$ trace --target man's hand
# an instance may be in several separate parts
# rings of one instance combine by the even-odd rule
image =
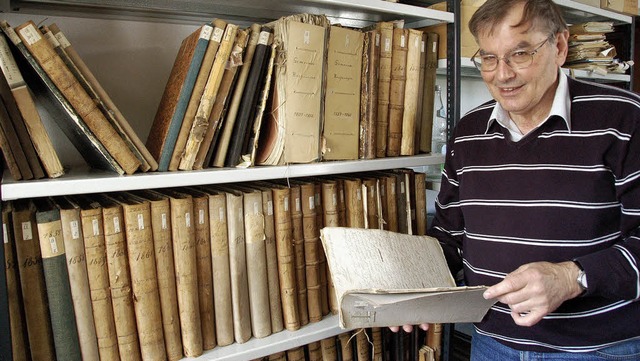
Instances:
[[[413,325],[403,325],[403,326],[390,326],[389,329],[394,333],[399,331],[400,329],[400,327],[402,327],[403,330],[408,333],[412,332],[413,328]],[[425,323],[421,324],[419,326],[422,330],[427,331],[429,327],[429,324]]]
[[[580,269],[573,261],[559,263],[537,262],[523,265],[506,276],[504,280],[486,290],[483,296],[486,300],[494,298],[510,307],[512,317],[516,324],[523,326],[533,326],[546,315],[558,308],[564,301],[579,296],[582,291],[576,280]]]

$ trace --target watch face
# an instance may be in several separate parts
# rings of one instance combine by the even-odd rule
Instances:
[[[587,284],[587,280],[586,275],[584,271],[580,271],[578,275],[577,281],[583,290],[586,290],[588,286]]]

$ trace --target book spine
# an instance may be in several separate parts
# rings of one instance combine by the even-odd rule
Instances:
[[[442,333],[443,325],[440,323],[431,323],[429,329],[427,332],[427,336],[426,345],[427,346],[432,349],[436,360],[441,360],[442,350]]]
[[[368,329],[363,329],[356,333],[356,349],[357,353],[356,358],[358,360],[371,360],[370,346],[369,344],[368,337],[369,337],[367,333]]]
[[[272,189],[274,202],[274,218],[278,264],[278,268],[280,276],[280,286],[284,325],[286,330],[294,331],[300,328],[300,321],[298,313],[298,300],[296,286],[294,255],[293,243],[292,226],[290,207],[290,189],[285,187],[281,188],[276,187]]]
[[[271,334],[271,319],[269,301],[269,293],[266,252],[265,235],[265,226],[262,202],[262,192],[258,190],[245,192],[243,198],[243,203],[246,249],[247,265],[246,263],[250,306],[252,333],[255,338],[262,338]]]
[[[203,350],[208,350],[213,348],[217,345],[216,341],[214,304],[212,300],[213,290],[212,258],[211,251],[209,212],[208,195],[204,193],[192,194],[194,213],[194,223],[196,242],[196,252],[198,283],[198,289],[203,346]]]
[[[338,361],[337,355],[336,344],[336,337],[330,337],[321,340],[321,347],[322,357],[323,361]]]
[[[60,214],[58,209],[47,210],[35,212],[42,257],[42,262],[49,305],[52,328],[57,359],[80,360],[82,359],[78,337],[68,275]]]
[[[416,172],[415,175],[415,203],[416,215],[415,219],[416,229],[416,235],[426,235],[427,227],[427,213],[426,190],[426,173]]]
[[[271,322],[271,329],[272,333],[281,332],[284,328],[280,294],[280,286],[278,270],[274,216],[273,195],[271,189],[264,189],[262,192],[262,209],[264,217],[265,249],[267,268],[267,272],[269,292],[269,299]]]
[[[170,201],[167,197],[158,199],[150,200],[151,223],[153,239],[158,287],[161,307],[162,323],[167,360],[174,361],[183,358],[179,315],[176,286],[176,280],[173,251]]]
[[[11,223],[11,215],[8,203],[2,203],[2,230],[5,268],[6,286],[6,297],[10,338],[7,346],[1,354],[8,360],[11,359],[15,361],[26,361],[30,359],[28,339],[23,307],[24,302],[20,288],[20,283],[19,272],[16,255],[14,248],[15,244],[15,240]]]
[[[251,331],[250,306],[248,284],[246,250],[246,243],[243,218],[243,198],[241,194],[226,193],[229,248],[231,291],[232,306],[234,327],[234,338],[237,343],[243,343],[249,340],[251,336]]]
[[[380,32],[376,29],[364,33],[364,46],[362,68],[361,100],[360,107],[361,111],[360,118],[360,135],[359,158],[364,159],[374,159],[376,156],[376,126],[378,106],[378,84],[379,72],[380,50]]]
[[[98,137],[109,152],[118,162],[128,175],[134,173],[141,164],[122,139],[100,111],[95,103],[89,96],[53,49],[47,40],[43,38],[32,22],[28,22],[16,28],[16,32],[20,37],[25,45],[47,73],[51,79],[73,106],[92,131]]]
[[[363,199],[364,216],[365,224],[365,228],[380,229],[381,224],[381,218],[378,217],[378,201],[379,197],[378,188],[378,183],[377,179],[373,178],[362,179]]]
[[[391,75],[391,64],[393,44],[393,23],[389,22],[380,22],[378,26],[380,33],[380,55],[378,81],[378,93],[376,127],[376,157],[380,158],[386,156],[387,138],[389,119],[389,103]]]
[[[142,359],[156,360],[166,358],[166,353],[163,334],[160,298],[158,290],[154,252],[153,234],[151,224],[151,214],[149,202],[142,202],[138,204],[123,204],[123,211],[129,266],[131,278],[132,296],[135,301],[135,317],[140,345],[140,352]]]
[[[309,361],[323,361],[321,345],[321,341],[315,341],[317,342],[313,342],[306,345],[307,350],[308,358]]]
[[[383,340],[382,329],[378,327],[371,328],[372,340],[372,361],[383,361]]]
[[[24,296],[24,310],[31,356],[35,360],[50,360],[55,359],[55,351],[48,307],[44,275],[35,215],[35,210],[28,205],[27,208],[18,210],[12,212],[13,233],[16,239],[15,246],[20,279],[21,291]]]
[[[81,209],[81,215],[88,277],[98,345],[100,360],[119,360],[118,342],[116,332],[114,314],[109,286],[109,275],[105,245],[102,210],[98,209]]]
[[[107,257],[107,264],[109,276],[109,282],[114,313],[114,317],[119,351],[121,358],[133,357],[140,358],[140,350],[137,330],[129,265],[127,254],[127,241],[125,236],[123,208],[119,205],[106,205],[102,205],[104,228],[105,250]]]
[[[343,182],[345,195],[346,209],[346,226],[352,228],[365,228],[364,209],[362,190],[362,180],[357,178],[353,179],[344,179]]]
[[[305,355],[305,349],[303,346],[299,346],[288,350],[286,352],[286,357],[287,361],[304,361],[306,360]]]
[[[211,247],[213,278],[213,297],[214,305],[217,342],[218,346],[225,346],[234,342],[233,315],[231,297],[231,284],[229,264],[229,250],[228,231],[226,197],[224,193],[219,194],[210,194],[209,199],[209,214]]]
[[[16,167],[14,172],[18,177],[13,177],[18,180],[23,179],[27,180],[34,178],[27,156],[23,148],[13,123],[5,105],[4,102],[0,102],[0,128],[2,132],[3,144],[3,151],[12,154],[10,158],[5,157],[9,165],[15,164]],[[5,80],[0,78],[0,82]]]
[[[387,175],[386,178],[386,202],[385,207],[389,216],[386,220],[386,224],[389,226],[386,229],[390,231],[397,232],[399,231],[398,206],[397,199],[399,198],[398,185],[398,180],[395,175]]]
[[[420,149],[422,130],[422,116],[423,106],[420,102],[423,100],[424,94],[424,87],[426,68],[426,56],[427,52],[426,49],[428,36],[426,32],[422,32],[420,43],[419,77],[418,84],[417,103],[415,128],[414,145],[414,154],[418,154],[421,153]]]
[[[170,200],[171,216],[171,224],[174,258],[179,314],[184,356],[189,357],[195,357],[201,355],[203,350],[199,305],[197,274],[197,267],[194,220],[193,215],[193,202],[191,196],[187,196],[179,198],[171,196]]]
[[[420,151],[424,153],[430,153],[432,150],[432,133],[434,109],[435,93],[436,72],[438,64],[438,56],[437,52],[438,46],[438,34],[434,33],[427,33],[427,39],[425,49],[426,53],[425,76],[423,85],[422,102],[421,130],[420,141]]]
[[[317,322],[321,320],[323,316],[322,303],[321,280],[321,272],[320,268],[322,248],[320,243],[319,232],[316,222],[315,183],[305,183],[300,186],[301,190],[301,196],[304,250],[305,272],[309,320],[311,322]]]
[[[95,324],[92,309],[84,242],[80,211],[77,207],[69,209],[60,209],[60,214],[67,266],[69,276],[70,286],[79,340],[83,359],[99,359],[99,354]]]
[[[339,195],[338,182],[331,180],[322,181],[322,195],[323,215],[324,227],[336,227],[340,226],[339,209],[338,211],[339,203]],[[327,266],[326,271],[327,284],[328,302],[329,309],[335,315],[339,310],[339,306],[329,269]]]
[[[290,209],[292,228],[294,261],[296,285],[298,304],[298,314],[301,327],[309,323],[307,292],[305,256],[304,243],[303,220],[301,201],[301,189],[299,185],[295,185],[290,187]]]
[[[415,155],[415,142],[418,105],[418,101],[420,73],[420,52],[422,40],[422,32],[415,29],[408,29],[407,45],[405,93],[404,100],[402,123],[400,155]]]
[[[320,240],[319,242],[319,262],[321,303],[322,315],[330,314],[328,282],[328,268],[325,255]],[[316,222],[316,226],[318,230],[318,236],[319,234],[319,230],[324,227],[324,208],[322,202],[322,181],[319,179],[315,181],[315,191],[314,196],[315,200]]]
[[[387,150],[386,155],[390,157],[400,155],[402,131],[403,108],[404,104],[406,76],[406,65],[408,42],[408,30],[396,27],[393,31],[393,47],[391,63],[391,77],[389,95],[389,120],[387,146]]]
[[[341,361],[353,361],[354,359],[353,345],[350,341],[351,336],[349,332],[338,335],[338,346],[340,349]]]

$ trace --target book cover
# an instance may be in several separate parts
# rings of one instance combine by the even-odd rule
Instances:
[[[322,356],[323,360],[328,361],[338,361],[337,355],[336,344],[336,337],[330,337],[321,340],[321,348]]]
[[[60,219],[62,226],[62,233],[65,249],[65,254],[70,287],[81,353],[83,359],[99,359],[99,354],[95,323],[92,308],[83,236],[82,223],[79,206],[66,197],[61,196],[52,198],[60,213]]]
[[[151,225],[155,256],[156,274],[161,307],[162,325],[167,359],[171,361],[183,358],[179,315],[176,288],[176,281],[173,252],[170,207],[169,197],[155,191],[146,189],[131,191],[135,195],[144,199],[150,203]]]
[[[89,165],[95,168],[112,171],[122,175],[126,172],[93,133],[84,121],[34,58],[21,40],[7,22],[0,21],[0,27],[8,39],[18,65],[27,83],[33,92],[37,107],[43,108],[51,119],[55,122]]]
[[[17,263],[19,268],[20,286],[23,297],[23,304],[30,348],[31,358],[41,360],[48,360],[55,359],[56,354],[49,312],[47,293],[37,226],[35,205],[28,199],[14,201],[14,207],[11,213]]]
[[[408,46],[408,30],[401,28],[393,28],[393,43],[391,63],[391,75],[389,91],[389,108],[387,140],[387,148],[386,155],[390,157],[400,155],[402,132],[402,125],[404,106],[406,75],[407,54]]]
[[[422,39],[422,32],[415,29],[408,29],[406,61],[406,75],[402,119],[400,155],[415,155],[415,144],[416,128],[418,108],[418,101],[420,73],[420,59]]]
[[[376,29],[364,33],[361,83],[360,100],[360,123],[359,146],[359,159],[372,159],[376,157],[376,144],[377,130],[376,126],[378,106],[378,87],[380,52],[380,31]]]
[[[154,250],[153,233],[151,223],[151,207],[149,201],[129,193],[111,193],[110,195],[122,208],[123,218],[122,223],[126,239],[126,245],[131,283],[131,295],[134,301],[135,318],[140,346],[140,354],[142,358],[151,360],[162,359],[166,358],[166,353],[163,334],[160,298],[158,288]]]
[[[111,295],[119,353],[121,358],[133,357],[138,359],[141,357],[139,340],[137,328],[135,311],[133,303],[133,295],[125,229],[123,206],[104,194],[91,194],[92,201],[98,203],[102,211],[106,259],[109,278],[109,287]]]
[[[50,43],[40,33],[32,21],[28,21],[16,27],[15,31],[25,46],[65,97],[92,131],[127,174],[132,174],[137,170],[141,163],[113,127],[99,110],[97,106],[54,50]]]
[[[116,120],[125,133],[127,137],[134,145],[137,150],[144,159],[144,163],[148,166],[148,170],[153,171],[157,170],[158,164],[134,130],[131,126],[129,122],[118,108],[91,70],[77,52],[67,37],[55,23],[51,23],[49,28],[63,49],[84,77],[92,87],[104,105],[106,111],[114,116]]]
[[[80,208],[81,219],[88,277],[95,325],[98,342],[98,349],[101,360],[119,360],[118,343],[109,280],[109,272],[107,264],[104,230],[102,211],[100,204],[95,202],[85,195],[78,195],[71,198]]]
[[[316,188],[314,183],[310,182],[305,182],[300,184],[300,198],[302,217],[304,252],[305,275],[307,295],[307,305],[309,322],[318,322],[323,318],[322,299],[323,294],[322,289],[321,275],[322,251],[319,238],[319,228],[317,224],[316,203]]]
[[[426,174],[421,172],[417,172],[414,174],[415,204],[415,219],[416,235],[426,235],[427,227],[427,212],[426,189]]]
[[[304,237],[301,191],[300,183],[294,181],[288,185],[290,189],[290,204],[289,206],[291,218],[293,243],[294,261],[298,308],[298,312],[300,327],[309,323],[309,318],[307,294],[306,269],[305,260]]]
[[[327,256],[340,306],[340,327],[347,329],[366,327],[383,327],[406,324],[416,324],[432,322],[478,322],[496,300],[485,300],[481,295],[487,287],[457,287],[448,269],[444,255],[437,239],[431,237],[406,235],[382,230],[345,228],[325,228],[321,231],[321,240]],[[403,264],[402,269],[395,266],[399,264]]]
[[[203,351],[203,347],[198,290],[196,244],[193,208],[193,200],[191,196],[174,189],[162,189],[158,191],[169,197],[170,205],[171,226],[177,293],[178,305],[184,356],[189,357],[195,357],[201,355]]]
[[[24,301],[20,288],[19,267],[16,256],[15,247],[15,240],[11,220],[12,202],[3,202],[1,206],[2,210],[3,243],[5,272],[3,276],[6,281],[6,306],[9,329],[3,342],[3,346],[2,357],[16,361],[26,361],[30,359],[30,355],[24,311],[23,305]]]
[[[420,138],[419,149],[421,153],[430,153],[432,150],[432,135],[435,95],[436,72],[437,68],[438,58],[437,50],[439,41],[437,33],[430,32],[426,34],[427,38],[425,49],[426,51],[426,59],[422,98],[422,105],[421,116],[419,120],[421,122],[420,129]]]
[[[360,133],[360,114],[361,74],[363,54],[363,41],[364,37],[362,32],[337,26],[331,26],[329,30],[329,39],[327,48],[326,83],[324,106],[323,141],[323,159],[329,160],[358,159]]]
[[[36,220],[42,259],[42,263],[52,328],[57,359],[72,360],[82,360],[78,336],[68,273],[67,269],[60,211],[49,198],[35,198],[34,202],[36,209]]]
[[[323,225],[327,227],[333,227],[344,226],[344,224],[340,222],[339,209],[339,185],[336,180],[328,179],[324,179],[321,184],[322,190],[321,194],[323,209]],[[330,274],[330,270],[327,267],[326,272],[328,280],[327,281],[328,305],[329,309],[333,314],[337,314],[338,310],[337,298],[336,298]],[[324,251],[323,253],[323,259],[324,257]]]
[[[209,166],[215,149],[221,134],[224,122],[224,113],[230,102],[230,94],[235,88],[238,70],[243,64],[243,55],[249,39],[249,30],[243,29],[238,29],[234,46],[232,50],[223,74],[218,93],[208,118],[205,134],[194,133],[195,143],[198,150],[193,161],[193,169],[202,169],[205,165]],[[201,141],[201,145],[197,145],[197,141]]]
[[[214,309],[214,304],[211,299],[213,292],[212,260],[210,234],[209,195],[204,192],[192,187],[181,187],[181,192],[191,195],[193,203],[194,227],[195,240],[196,244],[197,275],[201,325],[203,344],[203,349],[208,350],[216,347],[216,339]]]
[[[389,104],[391,73],[391,65],[393,42],[393,34],[394,24],[391,22],[379,22],[376,27],[380,32],[380,54],[378,84],[377,116],[376,123],[376,157],[380,158],[386,156],[387,138],[389,120]]]
[[[215,19],[211,24],[212,32],[194,84],[180,129],[169,165],[169,170],[178,170],[182,158],[187,152],[186,145],[194,124],[197,126],[199,119],[197,113],[202,106],[204,93],[208,93],[212,90],[205,90],[207,84],[211,85],[208,80],[212,74],[214,62],[221,50],[221,42],[225,33],[225,28],[230,28],[225,21],[220,19]]]
[[[80,70],[73,60],[62,46],[59,40],[53,33],[48,26],[43,25],[39,28],[44,38],[46,39],[80,85],[87,93],[88,97],[94,101],[98,109],[115,131],[119,135],[133,155],[136,157],[140,164],[138,169],[144,172],[148,171],[151,167],[140,151],[134,144],[127,133],[126,134],[122,124],[115,116],[114,112],[109,110],[93,86]]]
[[[0,145],[1,145],[5,160],[13,178],[16,180],[27,179],[33,179],[33,174],[31,171],[28,161],[18,138],[15,128],[14,128],[3,102],[0,101]]]
[[[147,138],[146,145],[148,149],[158,162],[158,171],[167,171],[191,94],[213,29],[208,25],[203,25],[183,40],[177,54],[168,80]]]
[[[49,178],[56,178],[64,174],[64,170],[56,151],[37,111],[34,100],[15,60],[5,36],[0,36],[0,67],[5,77],[32,141],[41,163]]]

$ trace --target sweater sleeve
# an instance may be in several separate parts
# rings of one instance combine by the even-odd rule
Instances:
[[[627,122],[635,125],[630,131],[628,140],[611,150],[605,157],[607,163],[610,167],[614,177],[616,193],[620,206],[620,234],[619,241],[611,247],[598,252],[575,258],[585,270],[588,283],[587,295],[596,295],[612,299],[635,300],[640,298],[640,173],[640,131],[639,127],[640,109]]]

